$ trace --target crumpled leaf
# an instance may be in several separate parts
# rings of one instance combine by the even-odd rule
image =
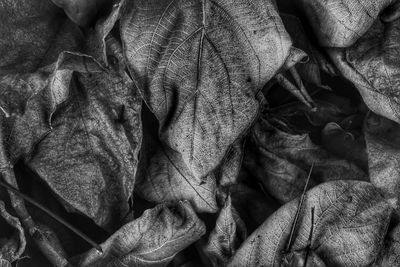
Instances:
[[[238,179],[239,174],[242,164],[244,149],[243,149],[245,141],[243,140],[239,140],[234,143],[221,163],[219,167],[215,172],[216,177],[219,187],[225,187],[230,186],[236,184]]]
[[[391,208],[372,184],[358,181],[335,181],[322,184],[308,191],[301,211],[292,249],[298,251],[306,248],[311,226],[311,208],[315,206],[315,216],[313,237],[311,241],[311,250],[328,266],[370,266],[378,256],[390,220]],[[290,231],[297,208],[299,199],[296,199],[282,207],[265,221],[244,243],[233,258],[229,266],[279,266],[284,255],[284,250],[289,239]]]
[[[75,50],[82,38],[82,34],[78,27],[68,20],[62,13],[62,11],[49,0],[2,0],[0,4],[0,16],[2,19],[2,26],[0,30],[0,76],[9,73],[28,72],[32,72],[56,61],[60,52],[68,50],[70,51]]]
[[[231,145],[251,124],[258,112],[258,105],[255,96],[265,83],[270,80],[284,62],[288,54],[291,43],[274,6],[270,0],[264,1],[258,0],[250,2],[242,0],[197,1],[177,0],[166,1],[152,0],[130,1],[127,5],[127,15],[121,18],[121,34],[130,71],[151,110],[160,122],[160,135],[164,143],[181,154],[184,162],[195,177],[204,177],[217,167]]]
[[[169,208],[164,205],[159,205],[152,209],[145,211],[141,217],[125,225],[104,242],[101,246],[104,252],[101,255],[97,250],[93,249],[82,255],[78,258],[76,266],[166,266],[178,252],[197,240],[205,233],[205,226],[198,218],[191,205],[187,202],[180,202],[176,208]]]
[[[389,23],[383,23],[377,20],[367,33],[363,36],[353,45],[346,49],[330,49],[329,52],[333,61],[340,71],[342,75],[354,83],[366,104],[372,111],[380,115],[400,123],[400,92],[398,88],[400,74],[399,69],[399,58],[400,48],[399,44],[400,36],[400,19]]]
[[[151,159],[145,175],[138,182],[135,190],[146,200],[158,203],[174,203],[180,200],[189,200],[197,212],[216,212],[218,208],[216,201],[216,185],[215,178],[212,174],[201,179],[196,178],[185,165],[179,153],[172,150],[161,147]]]
[[[245,154],[244,165],[264,186],[265,189],[269,194],[283,203],[285,203],[300,195],[302,191],[312,164],[314,164],[310,184],[342,179],[367,180],[366,174],[354,164],[342,159],[333,156],[319,146],[313,143],[308,134],[293,134],[287,133],[271,125],[267,117],[261,117],[252,130],[249,137]]]
[[[356,42],[358,38],[364,35],[378,17],[381,11],[398,0],[382,0],[378,1],[372,0],[362,0],[358,1],[348,0],[302,0],[300,2],[319,42],[322,46],[333,47],[346,47],[351,45]]]
[[[246,227],[240,217],[236,210],[232,204],[231,198],[232,197],[228,196],[223,207],[220,212],[216,222],[216,225],[214,229],[210,234],[208,241],[204,248],[206,254],[214,266],[226,266],[231,257],[233,256],[240,245],[247,237]]]
[[[11,226],[17,231],[12,236],[12,237],[5,241],[0,239],[0,259],[4,261],[3,265],[5,263],[7,267],[6,261],[11,263],[17,260],[21,257],[24,252],[26,244],[25,234],[19,219],[9,214],[6,209],[3,201],[0,201],[0,216]],[[1,267],[1,262],[0,265]]]
[[[67,208],[73,208],[91,218],[98,224],[105,227],[115,227],[115,223],[125,216],[129,209],[128,200],[133,191],[138,160],[138,153],[141,141],[141,100],[132,82],[126,74],[110,71],[91,73],[76,73],[68,90],[69,97],[68,102],[52,117],[52,130],[37,146],[34,153],[27,163],[52,189],[55,194],[59,197]]]
[[[399,198],[400,186],[400,125],[395,123],[392,121],[380,116],[370,113],[366,120],[365,127],[365,138],[367,146],[368,160],[370,179],[373,184],[382,191],[382,193],[388,201],[395,209],[395,215],[400,216]]]

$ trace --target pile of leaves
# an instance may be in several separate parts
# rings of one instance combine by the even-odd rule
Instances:
[[[0,255],[0,266],[300,266],[400,266],[400,0],[300,0],[296,1],[250,0],[0,0]]]

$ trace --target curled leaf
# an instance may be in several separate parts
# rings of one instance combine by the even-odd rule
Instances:
[[[346,47],[351,45],[356,42],[359,37],[363,36],[372,25],[378,17],[381,11],[397,1],[398,0],[384,0],[380,1],[368,0],[363,0],[354,2],[353,0],[302,0],[301,4],[317,37],[320,44],[329,47]]]
[[[231,257],[233,256],[240,245],[246,238],[246,228],[243,222],[239,216],[236,210],[232,204],[231,198],[232,197],[228,196],[224,205],[220,212],[216,222],[216,225],[214,229],[210,234],[208,241],[204,249],[206,254],[214,266],[226,266]]]
[[[293,245],[293,251],[303,250],[307,246],[311,222],[310,209],[315,206],[315,220],[313,237],[311,241],[311,250],[328,266],[370,266],[378,256],[390,220],[391,208],[371,183],[352,181],[335,181],[322,184],[308,191],[303,206]],[[297,209],[298,198],[285,205],[271,216],[245,241],[231,261],[229,266],[279,266],[284,256],[284,249],[288,240],[292,223]]]
[[[180,202],[176,208],[169,208],[164,205],[159,205],[152,209],[145,211],[141,217],[125,225],[110,237],[101,245],[104,252],[101,254],[94,249],[76,258],[77,266],[166,266],[178,252],[197,240],[205,233],[205,225],[199,220],[191,206],[188,202]]]

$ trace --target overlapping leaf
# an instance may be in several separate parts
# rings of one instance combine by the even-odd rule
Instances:
[[[298,251],[306,248],[311,227],[311,208],[315,207],[314,233],[311,242],[311,251],[328,266],[369,266],[377,259],[390,219],[391,209],[377,190],[370,183],[354,181],[335,181],[323,184],[309,191],[303,205],[300,215],[299,222],[292,247],[293,251]],[[289,237],[299,200],[297,199],[282,207],[270,217],[245,241],[231,261],[230,266],[280,266]]]
[[[365,129],[365,135],[367,147],[369,171],[371,183],[381,190],[384,195],[396,210],[396,215],[399,216],[399,201],[400,179],[400,126],[392,121],[374,114],[370,114],[366,120]]]
[[[69,91],[69,100],[52,118],[52,130],[40,143],[27,163],[40,177],[46,181],[63,202],[93,219],[98,225],[109,226],[112,217],[116,222],[127,214],[128,208],[128,198],[132,195],[137,164],[137,156],[141,140],[141,121],[140,116],[141,100],[129,78],[125,75],[111,72],[99,72],[101,73],[78,74],[72,79]]]
[[[174,0],[166,1],[152,0],[130,1],[127,5],[127,15],[121,19],[121,34],[130,71],[150,108],[160,122],[160,134],[163,141],[169,146],[181,154],[184,162],[195,177],[203,177],[216,168],[226,153],[230,145],[250,126],[258,111],[258,105],[254,95],[275,73],[286,60],[291,42],[271,1],[218,0],[190,1]]]
[[[147,211],[139,218],[125,225],[116,232],[101,245],[104,252],[101,254],[94,249],[80,256],[77,260],[77,266],[166,266],[178,252],[197,240],[205,233],[205,226],[198,218],[191,206],[188,202],[180,202],[176,208],[169,208],[164,205],[159,205],[152,209]]]
[[[387,7],[398,0],[384,0],[380,1],[368,0],[363,0],[354,2],[353,0],[303,0],[300,1],[313,29],[315,34],[321,45],[329,47],[346,47],[351,45],[356,42],[358,38],[364,35],[378,17],[379,14]]]
[[[208,241],[204,249],[206,254],[214,266],[225,266],[241,244],[245,240],[246,236],[246,227],[240,217],[236,210],[232,204],[231,198],[232,197],[228,196],[224,205],[219,214],[214,230],[210,234]]]
[[[30,1],[18,0],[3,0],[0,4],[0,15],[2,22],[0,29],[0,75],[9,73],[28,72],[32,72],[39,68],[52,63],[57,60],[59,53],[66,50],[72,50],[76,48],[82,38],[82,34],[78,27],[71,22],[63,15],[62,11],[49,0],[34,0]]]
[[[147,200],[158,203],[173,203],[182,200],[189,200],[197,211],[202,212],[217,212],[216,193],[216,186],[215,177],[210,175],[200,179],[195,177],[186,166],[181,157],[180,154],[170,149],[160,148],[152,157],[145,175],[138,182],[136,190]]]
[[[267,118],[261,117],[250,133],[248,145],[245,156],[244,165],[264,186],[266,191],[276,198],[285,203],[300,195],[304,186],[307,176],[312,164],[314,164],[314,166],[311,184],[327,181],[346,179],[353,179],[366,180],[367,178],[365,173],[355,165],[345,160],[337,158],[313,143],[308,134],[293,134],[287,133],[271,125]]]
[[[399,44],[400,36],[400,19],[389,23],[383,23],[377,20],[367,33],[363,36],[352,46],[346,49],[333,49],[329,51],[332,59],[343,75],[345,77],[354,83],[369,108],[376,113],[380,115],[400,123],[400,92],[398,88],[400,74],[399,69],[399,60],[400,48]]]

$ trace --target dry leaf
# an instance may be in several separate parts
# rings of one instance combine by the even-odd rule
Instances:
[[[329,266],[368,266],[374,262],[378,255],[390,220],[391,209],[377,190],[370,183],[354,181],[335,181],[322,184],[308,191],[301,211],[292,251],[302,250],[306,247],[311,226],[310,208],[315,207],[315,217],[313,238],[311,242],[311,250]],[[231,261],[229,266],[279,266],[282,260],[299,200],[296,199],[282,207],[270,217],[245,241]]]
[[[127,3],[128,14],[121,19],[121,34],[130,71],[151,110],[160,122],[160,137],[167,145],[181,154],[184,162],[195,177],[200,178],[207,175],[218,166],[232,144],[251,124],[258,112],[258,103],[254,97],[265,83],[270,80],[283,63],[288,55],[291,44],[290,40],[276,11],[270,0],[264,1],[258,0],[250,2],[242,0],[195,1],[173,0],[169,1],[141,0]]]
[[[77,260],[77,266],[167,266],[176,254],[187,246],[199,239],[205,232],[205,226],[198,218],[191,206],[188,202],[180,202],[176,208],[169,208],[164,205],[159,205],[152,209],[145,211],[141,217],[125,225],[104,242],[101,246],[104,252],[101,255],[97,250],[93,249],[82,255]]]

